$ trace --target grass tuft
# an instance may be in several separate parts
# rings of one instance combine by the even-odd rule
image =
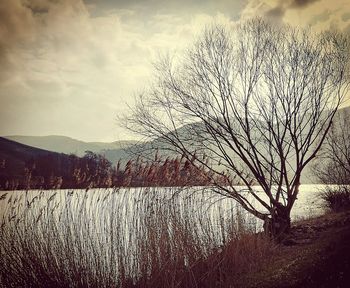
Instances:
[[[327,186],[322,193],[321,196],[324,201],[327,208],[334,212],[341,212],[343,211],[350,210],[350,187],[347,185],[341,185],[337,186]]]

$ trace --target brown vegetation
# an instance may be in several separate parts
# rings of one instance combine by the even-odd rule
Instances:
[[[22,175],[13,175],[7,170],[7,176],[0,179],[0,189],[5,190],[30,189],[48,189],[71,188],[91,188],[95,187],[99,188],[116,187],[152,187],[157,186],[161,187],[204,186],[212,185],[214,182],[221,183],[221,185],[228,185],[228,177],[223,173],[219,175],[215,175],[203,165],[199,167],[193,164],[195,158],[189,159],[182,157],[170,158],[162,159],[157,153],[152,161],[146,161],[140,157],[134,160],[130,160],[123,166],[119,160],[115,167],[102,155],[98,155],[88,151],[85,156],[81,158],[74,155],[69,155],[68,161],[66,158],[55,158],[51,155],[40,156],[34,159],[27,161],[24,169]],[[4,161],[2,170],[8,169],[10,163]]]
[[[305,220],[295,223],[292,228],[289,236],[283,243],[276,247],[275,253],[270,259],[269,263],[260,267],[258,271],[244,275],[243,276],[236,287],[257,288],[297,288],[301,287],[306,288],[335,288],[333,287],[345,288],[349,287],[350,279],[350,244],[349,240],[350,234],[350,211],[341,213],[326,213],[325,215],[312,219]]]
[[[201,287],[229,287],[240,274],[252,271],[273,254],[274,246],[270,239],[262,234],[256,234],[256,227],[249,222],[250,218],[238,211],[236,206],[225,206],[214,204],[218,199],[195,193],[185,197],[179,190],[160,191],[158,187],[126,190],[103,190],[92,192],[79,191],[75,192],[56,191],[43,193],[23,193],[15,195],[11,191],[0,200],[7,202],[5,214],[1,221],[0,236],[0,287]]]
[[[336,212],[340,212],[350,210],[350,187],[347,185],[335,185],[333,186],[327,186],[323,191],[321,195],[322,198],[325,202],[326,207],[331,211]]]
[[[210,205],[205,195],[194,193],[186,197],[173,187],[164,192],[156,188],[140,188],[131,190],[71,191],[56,191],[32,194],[8,192],[0,197],[0,204],[7,203],[0,225],[0,287],[123,287],[127,288],[144,287],[252,287],[266,288],[281,287],[346,287],[350,270],[349,254],[350,218],[349,212],[325,215],[315,219],[301,221],[294,224],[289,235],[278,245],[251,225],[251,219],[235,206],[214,206],[217,199],[211,198]]]

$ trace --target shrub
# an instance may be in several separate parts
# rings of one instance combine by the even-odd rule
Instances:
[[[338,212],[344,211],[350,209],[350,187],[347,185],[341,185],[337,186],[327,186],[324,190],[321,195],[322,198],[325,202],[326,207],[330,209],[331,211]]]

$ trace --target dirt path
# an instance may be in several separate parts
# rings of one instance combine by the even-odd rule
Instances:
[[[350,211],[345,213],[329,214],[313,219],[299,222],[292,228],[291,235],[276,247],[276,253],[270,261],[258,272],[254,273],[250,273],[242,278],[240,287],[257,287],[261,288],[284,287],[350,287]]]

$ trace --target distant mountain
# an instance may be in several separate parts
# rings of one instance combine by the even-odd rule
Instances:
[[[99,154],[105,155],[107,159],[113,163],[119,159],[123,159],[127,157],[127,152],[126,154],[125,149],[136,143],[136,141],[117,141],[109,143],[101,142],[86,142],[74,139],[69,137],[63,136],[52,135],[48,136],[25,136],[15,135],[13,136],[4,136],[4,138],[14,141],[37,148],[44,149],[50,151],[61,153],[70,154],[74,154],[78,156],[83,156],[85,153],[85,151],[90,151]]]
[[[86,142],[63,136],[5,136],[0,143],[0,157],[3,152],[3,147],[6,147],[4,138],[24,144],[28,145],[33,147],[23,146],[15,146],[24,153],[19,158],[35,153],[46,153],[50,151],[69,154],[75,154],[78,156],[83,156],[87,150],[95,153],[104,155],[113,165],[120,159],[124,165],[128,159],[137,157],[134,155],[140,155],[149,159],[154,159],[155,150],[158,149],[160,154],[164,157],[170,156],[172,157],[176,156],[174,152],[167,151],[163,151],[166,146],[160,138],[149,142],[139,143],[135,141],[118,141],[110,143],[98,142]],[[317,180],[314,175],[311,168],[312,164],[310,163],[303,172],[302,179],[302,183],[317,183]],[[350,107],[344,107],[346,108],[339,109],[335,118],[334,117],[333,126],[341,128],[338,119],[340,117],[350,117]],[[193,141],[196,137],[193,133],[192,124],[190,124],[178,129],[178,134],[187,135]],[[13,150],[10,155],[18,155]],[[194,125],[201,125],[199,122]],[[41,148],[37,149],[31,147]]]
[[[162,148],[166,150],[167,146],[161,138],[159,138],[153,141],[146,142],[142,145],[136,145],[133,147],[141,156],[146,154],[141,151],[148,151],[152,150],[159,149],[159,154],[164,156],[177,156],[173,153],[168,151],[162,151]],[[205,135],[205,127],[200,122],[193,124],[188,124],[178,129],[177,132],[181,137],[193,142],[195,144],[191,147],[193,148],[195,147],[196,137],[200,137],[193,133],[199,130]],[[313,170],[313,165],[319,164],[317,158],[310,163],[305,167],[301,176],[301,180],[302,184],[315,184],[320,183],[316,176]],[[350,119],[350,107],[344,107],[337,111],[333,120],[333,126],[339,131],[341,131],[341,123],[340,119]],[[197,129],[193,129],[193,125],[197,125]],[[152,158],[152,153],[148,153],[147,155],[150,155],[150,158]],[[236,161],[242,161],[237,158]]]

